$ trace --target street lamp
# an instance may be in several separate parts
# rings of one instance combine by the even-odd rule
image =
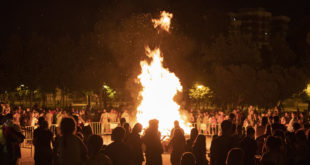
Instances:
[[[203,87],[203,85],[197,85],[198,90],[199,89],[202,89]]]

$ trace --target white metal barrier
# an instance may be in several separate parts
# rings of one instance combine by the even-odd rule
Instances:
[[[92,129],[93,133],[94,134],[104,136],[102,135],[111,134],[112,132],[112,130],[118,126],[118,123],[113,122],[109,123],[93,122],[91,122],[90,125]]]
[[[113,129],[117,127],[119,124],[116,122],[107,123],[95,122],[91,122],[89,123],[92,129],[93,133],[94,134],[102,136],[111,134]],[[220,124],[213,124],[209,123],[205,124],[206,123],[192,123],[192,126],[196,128],[197,128],[199,133],[202,134],[210,136],[217,135],[221,132],[221,129]],[[27,126],[22,130],[23,134],[25,137],[25,139],[22,145],[22,147],[32,149],[32,145],[33,133],[35,127],[31,126]],[[58,130],[58,126],[55,124],[51,124],[49,130],[54,134],[52,135],[56,136]]]
[[[31,150],[31,152],[30,150],[32,156],[33,144],[32,146],[33,142],[33,133],[35,128],[32,126],[25,126],[27,127],[23,128],[21,132],[22,132],[22,133],[25,137],[25,138],[22,144],[21,145],[22,148],[27,148]]]
[[[221,127],[220,124],[204,123],[192,123],[193,127],[198,129],[198,132],[201,134],[207,135],[208,136],[219,135],[221,131]]]

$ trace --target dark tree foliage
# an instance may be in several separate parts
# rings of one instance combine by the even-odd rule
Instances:
[[[294,54],[285,41],[276,40],[271,43],[270,48],[266,52],[269,56],[267,57],[263,56],[261,51],[249,37],[237,35],[239,36],[229,36],[225,37],[221,36],[216,39],[214,43],[204,49],[204,58],[203,62],[204,66],[204,73],[205,81],[214,92],[214,102],[218,105],[226,106],[231,105],[232,107],[246,105],[257,105],[261,107],[271,107],[276,105],[278,101],[281,101],[303,90],[305,86],[307,78],[304,72],[304,68],[295,65],[297,62]]]

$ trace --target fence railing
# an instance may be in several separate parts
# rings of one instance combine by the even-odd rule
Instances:
[[[94,134],[103,136],[104,135],[111,134],[113,129],[117,127],[118,125],[118,123],[114,122],[106,123],[96,122],[92,122],[90,123],[89,123],[92,129],[93,133]]]
[[[105,123],[97,122],[90,122],[89,124],[91,127],[93,134],[99,135],[102,136],[111,134],[112,130],[118,126],[119,124],[116,122]],[[207,136],[220,135],[218,134],[222,131],[221,130],[220,124],[216,124],[206,123],[208,124],[202,123],[192,123],[192,127],[198,128],[199,134],[209,135]],[[31,145],[28,144],[32,144],[33,134],[33,132],[36,127],[32,126],[27,126],[22,130],[24,137],[25,135],[25,140],[23,144],[22,143],[22,147],[29,148]],[[51,124],[49,128],[55,137],[56,135],[58,130],[58,126],[55,124]]]
[[[22,129],[22,133],[25,137],[25,138],[22,144],[21,145],[22,148],[26,148],[30,149],[31,154],[32,156],[33,144],[32,146],[33,142],[33,134],[35,127],[33,126],[26,126],[26,127]]]
[[[221,131],[221,127],[220,124],[204,123],[192,123],[193,127],[197,128],[199,133],[199,134],[203,134],[208,136],[219,135]]]

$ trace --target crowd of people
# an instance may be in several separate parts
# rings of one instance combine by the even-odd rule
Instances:
[[[145,161],[146,165],[163,165],[162,156],[164,152],[170,153],[170,161],[172,165],[253,165],[257,164],[268,165],[297,165],[310,164],[310,130],[308,118],[303,113],[285,112],[281,115],[277,109],[267,111],[267,113],[257,113],[250,106],[245,116],[240,110],[234,110],[227,114],[221,111],[206,113],[198,112],[189,114],[189,118],[194,124],[189,136],[185,134],[178,121],[174,121],[174,126],[168,139],[163,138],[158,128],[160,120],[154,119],[149,121],[149,126],[145,129],[140,123],[130,124],[131,119],[128,112],[121,114],[115,110],[107,111],[97,111],[93,117],[86,110],[77,111],[73,109],[66,111],[60,109],[50,110],[24,110],[20,107],[11,111],[10,107],[4,104],[1,109],[0,122],[0,162],[4,164],[16,164],[21,156],[20,145],[25,138],[22,132],[22,127],[33,124],[38,126],[33,133],[33,144],[35,148],[34,159],[36,165],[44,164],[57,165],[67,164],[86,165],[141,165]],[[110,122],[120,123],[112,131],[111,137],[112,143],[104,145],[102,137],[93,133],[91,126],[85,123],[95,120],[106,125]],[[52,133],[48,127],[52,124],[57,124],[59,132]],[[216,134],[209,136],[208,131],[218,129]],[[206,143],[210,141],[211,146],[208,151]]]
[[[116,110],[112,109],[108,111],[104,109],[102,110],[92,110],[69,108],[64,109],[58,108],[53,109],[33,108],[23,108],[20,106],[16,106],[16,108],[12,108],[9,104],[1,104],[0,109],[1,107],[1,115],[4,116],[8,114],[13,114],[13,123],[23,128],[26,126],[38,126],[38,121],[39,117],[43,117],[48,121],[49,126],[53,124],[59,125],[62,119],[62,118],[70,116],[79,116],[79,123],[95,122],[99,122],[105,125],[109,123],[115,123],[119,122],[120,118],[124,118],[128,121],[131,121],[131,115],[126,109],[122,111],[122,113]]]

